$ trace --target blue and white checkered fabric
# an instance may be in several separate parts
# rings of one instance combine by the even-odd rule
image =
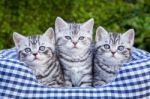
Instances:
[[[116,98],[123,99],[121,98],[128,99],[150,99],[150,53],[134,48],[133,53],[133,57],[132,61],[128,63],[123,65],[118,73],[118,77],[108,84],[108,85],[95,88],[49,88],[49,87],[38,84],[36,79],[34,75],[32,75],[32,71],[28,68],[28,66],[18,60],[16,56],[16,48],[11,48],[13,49],[9,49],[0,51],[0,99],[10,98],[25,99],[31,98],[32,99],[38,98],[59,99],[93,99],[108,99],[112,98],[112,99]]]

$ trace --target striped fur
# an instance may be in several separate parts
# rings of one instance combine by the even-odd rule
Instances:
[[[68,87],[90,87],[92,84],[92,59],[93,55],[92,46],[92,36],[93,22],[94,24],[93,19],[90,20],[82,24],[72,23],[67,23],[62,19],[59,16],[56,20],[55,26],[56,36],[56,42],[57,48],[56,48],[59,58],[59,59],[64,71],[65,85]]]
[[[100,27],[99,26],[96,32],[96,42],[95,46],[94,63],[94,70],[93,68],[94,76],[94,80],[93,85],[95,86],[104,85],[110,82],[114,79],[115,79],[117,71],[118,71],[120,66],[124,63],[128,62],[130,60],[131,56],[131,49],[133,45],[134,39],[134,33],[133,29],[131,29],[124,33],[123,34],[119,33],[111,33],[113,32],[108,33],[104,28]]]
[[[62,73],[62,71],[59,63],[56,56],[55,49],[55,42],[53,30],[54,29],[50,28],[42,35],[36,35],[25,37],[17,33],[14,33],[13,36],[14,41],[18,51],[18,55],[20,60],[24,62],[28,65],[29,65],[29,68],[31,68],[33,72],[36,76],[39,82],[45,85],[52,87],[59,87],[63,86],[64,80]]]

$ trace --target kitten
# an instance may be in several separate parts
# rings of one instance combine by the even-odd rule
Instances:
[[[57,48],[55,49],[57,50],[60,62],[63,68],[65,83],[67,87],[87,87],[92,85],[92,55],[93,57],[92,48],[92,33],[93,29],[94,21],[95,20],[91,19],[86,22],[81,24],[75,23],[69,23],[65,22],[62,18],[58,17],[57,17],[55,22],[56,40],[57,43],[56,44]]]
[[[31,68],[33,72],[36,76],[39,82],[45,85],[52,87],[59,87],[63,86],[63,82],[64,82],[61,68],[57,59],[55,51],[55,41],[54,32],[52,28],[49,28],[44,34],[40,35],[35,35],[26,37],[22,35],[15,32],[13,34],[13,39],[17,49],[18,53],[19,59],[24,62]]]
[[[103,85],[107,84],[107,83],[112,81],[116,76],[116,74],[120,66],[124,63],[128,62],[130,60],[131,56],[131,51],[134,41],[134,30],[132,29],[128,30],[128,31],[122,34],[118,33],[111,33],[113,32],[108,33],[103,27],[98,27],[96,33],[96,41],[95,48],[96,48],[94,56],[94,81],[93,85],[96,86]]]

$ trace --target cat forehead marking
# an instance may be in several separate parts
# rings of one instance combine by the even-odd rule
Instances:
[[[116,33],[110,33],[110,42],[115,45],[118,41],[119,43],[120,38],[120,34]]]
[[[70,31],[71,29],[71,34],[73,35],[77,35],[80,29],[80,25],[79,24],[71,23],[69,29]]]
[[[30,44],[34,46],[38,43],[39,45],[39,41],[40,37],[39,35],[32,35],[34,36],[29,36],[29,46]]]

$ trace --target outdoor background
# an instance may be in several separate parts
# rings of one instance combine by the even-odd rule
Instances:
[[[94,37],[96,28],[100,25],[104,27],[105,29],[109,31],[120,32],[124,32],[131,28],[134,28],[136,33],[135,38],[135,45],[133,46],[149,51],[150,53],[150,5],[149,0],[0,0],[0,49],[10,48],[14,46],[14,44],[12,38],[12,33],[15,31],[20,33],[24,35],[40,34],[44,32],[49,27],[54,27],[54,23],[57,16],[61,16],[64,19],[69,22],[84,22],[90,18],[94,18],[95,20],[94,31]]]

